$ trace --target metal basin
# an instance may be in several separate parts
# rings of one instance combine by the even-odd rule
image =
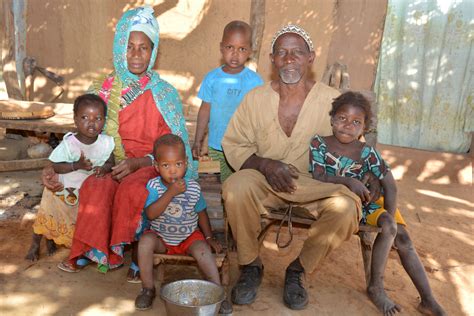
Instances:
[[[187,280],[181,280],[169,283],[161,288],[161,297],[165,302],[166,311],[168,316],[182,316],[191,315],[208,316],[217,315],[221,304],[225,297],[224,288],[209,281],[189,279]]]

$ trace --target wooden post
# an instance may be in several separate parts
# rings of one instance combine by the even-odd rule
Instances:
[[[25,100],[19,84],[19,78],[17,73],[16,48],[15,34],[13,1],[9,0],[2,0],[0,3],[0,12],[3,16],[3,22],[0,26],[0,34],[2,45],[1,61],[3,76],[9,98],[20,100]]]
[[[258,66],[258,63],[265,25],[265,0],[252,0],[251,4],[250,21],[250,25],[252,28],[252,56],[249,63],[249,67],[256,71]]]

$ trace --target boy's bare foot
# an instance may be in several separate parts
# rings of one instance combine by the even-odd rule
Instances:
[[[379,310],[382,311],[385,316],[390,316],[394,315],[399,312],[401,312],[402,308],[391,300],[389,298],[386,294],[384,288],[374,287],[367,287],[367,293],[370,299]]]
[[[53,240],[47,239],[46,243],[47,247],[47,255],[50,256],[51,256],[56,252],[57,248],[55,242]]]
[[[448,315],[446,313],[440,305],[434,300],[433,300],[429,302],[427,301],[423,301],[418,305],[417,310],[421,313],[425,315],[442,316]]]
[[[25,258],[27,260],[33,261],[37,261],[39,258],[40,247],[40,243],[42,238],[42,235],[40,235],[33,233],[32,242],[32,243]]]

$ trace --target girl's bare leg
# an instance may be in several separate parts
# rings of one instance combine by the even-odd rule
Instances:
[[[166,249],[162,241],[156,234],[152,233],[144,233],[141,237],[138,243],[138,263],[140,270],[140,275],[142,282],[142,288],[149,289],[154,289],[153,266],[153,253],[165,253]]]
[[[33,233],[32,238],[32,242],[27,254],[25,257],[26,260],[35,261],[39,259],[40,245],[42,237],[42,235],[37,234]]]
[[[387,295],[384,289],[384,273],[389,253],[397,233],[397,227],[393,216],[386,212],[384,212],[379,216],[377,225],[382,228],[382,232],[377,235],[373,246],[371,268],[371,276],[367,292],[370,299],[383,314],[389,316],[393,315],[401,311],[401,307],[392,301]]]
[[[419,258],[407,231],[404,226],[399,224],[398,226],[397,235],[395,239],[395,244],[403,266],[420,294],[421,302],[418,307],[418,310],[424,314],[429,315],[447,315],[443,309],[434,298],[424,267]]]
[[[56,252],[57,248],[56,244],[55,244],[54,240],[48,239],[46,239],[47,253],[50,257],[51,256]]]

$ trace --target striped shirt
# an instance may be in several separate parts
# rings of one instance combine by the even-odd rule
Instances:
[[[155,231],[163,240],[166,244],[174,246],[178,245],[192,234],[198,226],[198,213],[206,209],[206,204],[201,192],[199,184],[194,180],[186,180],[186,191],[175,196],[161,215],[151,221],[151,229]],[[145,208],[155,202],[166,192],[167,188],[161,181],[161,177],[157,177],[149,181],[147,185],[148,195],[145,205]]]

